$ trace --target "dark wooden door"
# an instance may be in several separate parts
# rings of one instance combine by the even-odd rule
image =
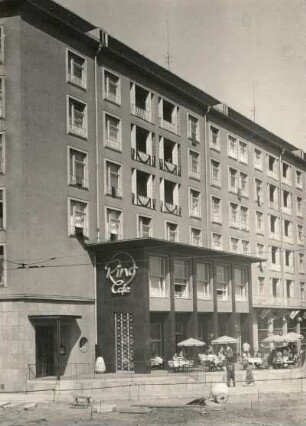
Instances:
[[[55,347],[54,343],[55,337],[55,327],[43,326],[45,327],[37,327],[36,330],[36,376],[39,377],[54,376],[56,371],[55,366]]]

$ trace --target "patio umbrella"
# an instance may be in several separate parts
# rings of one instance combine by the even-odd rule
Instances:
[[[284,336],[276,335],[271,335],[266,338],[262,340],[264,341],[262,342],[267,343],[273,343],[284,342]]]
[[[238,340],[232,337],[226,336],[222,336],[216,339],[211,342],[213,344],[218,344],[222,345],[229,344],[237,344],[238,342]]]
[[[195,347],[193,346],[199,347],[203,346],[206,344],[202,341],[194,338],[189,338],[183,341],[178,343],[177,346],[182,347]]]
[[[295,342],[299,341],[303,339],[303,336],[300,334],[294,332],[290,332],[283,336],[284,341],[287,342]]]

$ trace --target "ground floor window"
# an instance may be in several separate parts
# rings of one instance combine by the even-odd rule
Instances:
[[[151,323],[150,326],[151,349],[151,357],[155,357],[157,356],[162,357],[163,355],[162,340],[162,324],[160,323]]]

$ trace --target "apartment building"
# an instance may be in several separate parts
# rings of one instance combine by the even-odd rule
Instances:
[[[305,208],[305,160],[295,147],[252,122],[212,97],[149,60],[101,30],[51,0],[1,0],[0,6],[0,254],[2,261],[0,297],[0,389],[15,389],[23,386],[28,378],[46,376],[65,376],[71,365],[92,365],[97,354],[105,356],[109,371],[145,371],[153,353],[169,358],[178,341],[191,336],[208,340],[222,334],[234,335],[239,341],[249,339],[255,348],[269,332],[306,331],[304,250]]]

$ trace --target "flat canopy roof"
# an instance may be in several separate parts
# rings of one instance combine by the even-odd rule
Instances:
[[[142,248],[146,250],[161,248],[161,247],[166,248],[173,249],[175,248],[189,250],[191,257],[202,256],[205,254],[205,257],[223,259],[227,257],[242,260],[249,263],[265,262],[265,259],[253,256],[233,253],[204,247],[200,247],[188,244],[153,238],[139,238],[133,239],[103,242],[87,243],[86,246],[89,251],[98,253],[101,252],[108,252],[132,248]]]
[[[32,320],[37,320],[56,319],[79,319],[83,317],[80,315],[61,314],[56,315],[52,314],[50,315],[29,315],[28,318]]]

